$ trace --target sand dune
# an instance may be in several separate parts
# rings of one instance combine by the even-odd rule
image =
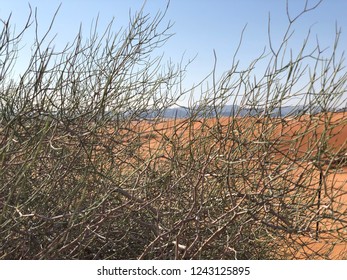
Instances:
[[[347,237],[347,141],[347,113],[328,113],[311,116],[307,115],[294,118],[259,118],[253,117],[197,119],[193,120],[186,119],[166,120],[152,122],[140,121],[131,125],[144,140],[138,151],[143,156],[156,156],[164,161],[169,161],[173,159],[175,152],[182,151],[188,153],[201,153],[201,160],[208,160],[202,154],[206,153],[216,161],[220,158],[248,161],[247,165],[235,164],[236,168],[252,168],[258,170],[264,166],[264,161],[268,161],[269,175],[279,165],[293,167],[292,176],[298,176],[297,182],[301,182],[300,175],[312,169],[310,182],[308,186],[308,193],[316,194],[316,187],[319,183],[320,170],[324,171],[324,189],[321,194],[319,214],[322,218],[319,223],[321,233],[318,237],[314,235],[314,226],[312,226],[312,232],[311,236],[290,235],[286,241],[287,254],[291,255],[295,258],[328,258],[339,259],[347,257],[346,241]],[[230,156],[233,150],[243,148],[243,158],[236,159],[236,152]],[[328,216],[335,210],[335,219]]]

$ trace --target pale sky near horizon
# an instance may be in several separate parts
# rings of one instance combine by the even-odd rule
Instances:
[[[241,1],[215,0],[171,0],[168,11],[164,20],[164,25],[169,21],[174,23],[171,32],[175,34],[160,51],[165,52],[165,58],[179,63],[183,54],[186,61],[197,56],[193,63],[189,67],[185,82],[186,88],[198,82],[212,71],[214,63],[213,50],[217,55],[217,73],[220,74],[228,70],[231,65],[233,56],[238,44],[242,29],[247,24],[242,45],[238,56],[242,66],[246,67],[254,59],[260,55],[264,47],[268,46],[267,27],[269,12],[271,17],[271,35],[275,44],[280,42],[288,22],[286,15],[286,0],[245,0]],[[12,23],[18,31],[29,13],[28,2],[34,8],[38,8],[38,22],[43,31],[47,28],[52,17],[59,4],[62,4],[51,33],[58,33],[56,40],[63,45],[72,40],[77,33],[81,22],[87,37],[92,22],[99,14],[99,27],[102,32],[113,17],[115,32],[121,27],[126,27],[129,21],[129,8],[133,14],[142,7],[144,0],[115,1],[107,0],[92,1],[88,0],[56,0],[46,1],[32,0],[20,1],[0,1],[0,19],[5,20],[12,11]],[[319,7],[305,15],[293,26],[295,33],[291,41],[290,47],[298,51],[310,27],[312,44],[316,43],[316,35],[322,48],[333,46],[335,34],[335,24],[341,27],[340,52],[344,51],[347,45],[347,1],[341,0],[324,0]],[[145,13],[149,13],[154,16],[158,11],[164,11],[168,1],[152,0],[146,0]],[[289,0],[289,12],[294,16],[305,6],[305,0]],[[308,0],[309,7],[315,4],[318,0]]]

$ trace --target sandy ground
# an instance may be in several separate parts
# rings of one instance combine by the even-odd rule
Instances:
[[[300,236],[290,235],[285,241],[287,249],[285,253],[292,255],[298,259],[347,259],[347,131],[347,113],[328,113],[312,116],[302,116],[298,118],[279,119],[275,118],[262,119],[253,117],[246,117],[233,119],[226,117],[218,119],[205,119],[187,120],[183,119],[159,121],[140,121],[132,124],[132,128],[148,140],[141,148],[141,154],[163,157],[168,160],[174,151],[175,147],[181,148],[186,145],[195,149],[201,148],[201,139],[210,139],[212,147],[214,142],[225,147],[218,147],[218,152],[222,151],[225,153],[229,148],[235,147],[236,138],[245,139],[251,147],[266,141],[274,142],[270,147],[273,159],[279,162],[283,157],[303,159],[300,167],[295,172],[299,174],[311,164],[315,164],[323,170],[330,169],[325,175],[324,185],[322,192],[320,213],[329,214],[334,214],[336,218],[323,220],[319,224],[321,232],[318,238],[314,236]],[[312,177],[312,183],[318,184],[319,172],[313,172]],[[217,141],[218,135],[222,135],[227,141]],[[339,161],[341,157],[346,159],[343,164]]]

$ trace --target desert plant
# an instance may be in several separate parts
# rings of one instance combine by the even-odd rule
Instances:
[[[80,29],[74,41],[62,50],[55,50],[53,42],[48,39],[54,21],[43,36],[39,38],[36,11],[30,10],[27,22],[20,33],[11,32],[10,18],[2,21],[2,32],[0,36],[1,85],[0,98],[0,167],[0,258],[5,259],[268,259],[291,258],[345,258],[335,253],[339,245],[346,242],[346,183],[341,180],[341,171],[346,172],[346,140],[339,138],[339,134],[346,131],[347,118],[344,113],[334,113],[335,109],[345,104],[346,76],[343,57],[338,58],[338,43],[341,32],[336,28],[336,40],[330,54],[318,44],[309,50],[310,30],[299,51],[288,48],[296,21],[321,3],[310,7],[307,2],[303,11],[293,17],[287,8],[288,25],[280,45],[276,48],[271,37],[271,22],[269,17],[269,50],[258,57],[245,69],[239,69],[237,55],[242,43],[242,34],[231,68],[218,80],[215,68],[212,72],[213,86],[201,93],[201,100],[189,108],[187,118],[164,119],[165,111],[176,103],[185,94],[180,87],[187,65],[180,64],[162,67],[161,58],[153,55],[170,37],[171,24],[164,25],[165,11],[152,17],[141,10],[130,17],[128,29],[114,34],[111,23],[99,37],[96,22],[88,39],[84,40]],[[26,69],[17,80],[10,76],[23,34],[33,27],[36,31],[31,58]],[[261,63],[267,63],[262,77],[254,76],[254,69]],[[223,111],[227,102],[235,105],[227,117]],[[297,102],[291,111],[283,113],[288,102]]]

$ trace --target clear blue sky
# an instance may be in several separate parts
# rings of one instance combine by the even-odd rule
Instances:
[[[165,20],[175,22],[171,32],[176,33],[161,50],[166,58],[170,58],[175,62],[179,62],[184,52],[187,60],[197,55],[193,64],[189,67],[185,83],[186,87],[198,82],[211,71],[214,61],[213,50],[215,50],[218,58],[217,73],[221,74],[231,66],[232,58],[237,46],[242,29],[247,24],[244,39],[238,57],[244,66],[257,57],[268,43],[267,30],[268,15],[270,12],[272,25],[272,35],[275,45],[279,43],[288,23],[286,16],[286,0],[171,0]],[[115,31],[122,26],[127,26],[129,17],[129,8],[133,12],[141,8],[143,0],[131,0],[127,1],[119,0],[66,0],[58,1],[54,0],[46,1],[31,0],[19,1],[1,1],[0,10],[0,18],[5,20],[12,11],[12,23],[19,30],[29,12],[28,2],[34,7],[38,7],[38,18],[40,27],[43,31],[48,27],[50,20],[60,3],[62,4],[52,32],[58,34],[56,40],[63,45],[74,38],[82,22],[86,36],[92,21],[99,14],[99,27],[102,31],[112,18],[115,18]],[[307,14],[294,25],[295,35],[292,40],[290,47],[297,50],[308,32],[308,28],[312,26],[312,39],[314,44],[316,34],[322,47],[331,47],[334,41],[335,23],[343,29],[340,44],[340,51],[346,50],[347,42],[347,0],[325,0],[317,9]],[[158,0],[147,0],[145,11],[154,15],[159,11],[164,10],[167,2]],[[304,6],[305,0],[289,0],[289,7],[292,15],[296,15]],[[308,0],[309,6],[314,5],[318,0]]]

